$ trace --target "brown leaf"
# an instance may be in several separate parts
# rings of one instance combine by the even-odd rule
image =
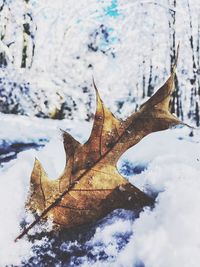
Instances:
[[[100,219],[108,213],[117,208],[139,210],[146,205],[153,205],[153,199],[128,182],[117,170],[116,165],[122,154],[129,148],[135,145],[144,137],[150,133],[167,129],[172,126],[182,123],[173,115],[169,111],[169,103],[171,94],[174,89],[174,70],[166,83],[145,103],[141,106],[140,110],[132,115],[124,121],[118,119],[106,108],[101,99],[95,84],[97,106],[93,126],[89,140],[85,144],[81,144],[77,141],[69,134],[65,132],[63,134],[64,146],[66,153],[66,166],[63,175],[58,179],[53,181],[49,179],[38,160],[36,160],[31,177],[31,195],[27,205],[31,210],[43,212],[38,220],[37,220],[24,231],[24,234],[38,222],[41,217],[51,217],[56,224],[66,228],[84,224]],[[20,236],[22,238],[23,232]]]

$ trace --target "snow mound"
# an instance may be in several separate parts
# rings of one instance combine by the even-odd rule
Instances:
[[[146,209],[136,218],[133,212],[119,210],[115,211],[99,222],[90,226],[86,230],[82,229],[79,233],[64,233],[59,237],[51,234],[51,221],[43,227],[39,225],[30,232],[38,238],[24,238],[15,244],[13,240],[19,233],[24,224],[33,220],[32,215],[25,213],[24,204],[28,194],[30,177],[35,157],[40,159],[49,176],[53,179],[58,177],[62,173],[65,162],[64,151],[62,147],[62,139],[58,129],[66,126],[67,121],[54,121],[52,125],[49,120],[35,119],[31,121],[25,117],[17,119],[3,115],[0,117],[1,123],[0,137],[4,138],[8,117],[10,122],[7,138],[12,142],[21,138],[20,129],[24,129],[23,139],[37,140],[47,135],[50,142],[40,151],[31,150],[19,153],[16,159],[6,164],[0,171],[0,200],[1,204],[0,211],[1,222],[0,241],[0,266],[43,266],[44,262],[50,266],[129,266],[168,267],[187,266],[198,267],[200,259],[200,244],[199,240],[200,228],[200,210],[199,206],[200,198],[199,192],[200,186],[199,173],[200,169],[199,156],[200,146],[198,142],[199,134],[196,130],[193,137],[189,136],[190,130],[186,128],[178,128],[150,135],[125,153],[118,164],[119,170],[134,184],[148,193],[157,195],[155,208],[151,210]],[[72,129],[68,123],[69,130],[81,141],[86,141],[91,124],[78,121]],[[134,172],[135,166],[144,166],[138,172]],[[133,171],[129,173],[125,171],[124,166]],[[76,134],[77,128],[82,135]]]

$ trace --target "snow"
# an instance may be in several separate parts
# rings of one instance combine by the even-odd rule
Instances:
[[[25,210],[24,204],[28,196],[31,171],[36,157],[40,160],[50,178],[55,179],[63,172],[65,161],[61,129],[68,131],[81,142],[85,142],[90,133],[95,102],[95,93],[92,87],[92,76],[94,77],[102,99],[112,112],[122,118],[128,117],[147,97],[149,81],[152,67],[152,84],[154,92],[166,80],[170,71],[171,39],[172,29],[169,29],[170,16],[176,11],[176,21],[175,25],[176,41],[180,41],[180,52],[177,71],[179,84],[178,97],[182,106],[184,121],[189,123],[197,117],[195,109],[199,103],[198,83],[199,79],[199,19],[200,9],[199,0],[189,0],[177,1],[176,9],[172,1],[90,0],[69,1],[65,0],[54,0],[38,1],[32,0],[26,5],[24,0],[0,1],[5,4],[1,12],[1,29],[0,53],[4,53],[8,64],[5,68],[0,68],[0,110],[7,113],[20,113],[28,116],[0,114],[0,148],[14,144],[35,144],[39,146],[22,152],[17,151],[1,155],[0,161],[9,156],[14,159],[0,165],[0,267],[11,266],[39,266],[149,267],[199,267],[200,257],[200,193],[200,135],[199,130],[192,130],[186,127],[172,129],[149,135],[123,155],[118,163],[118,170],[132,183],[147,193],[156,197],[156,203],[153,209],[144,209],[138,216],[130,211],[116,210],[98,222],[81,230],[66,232],[56,235],[51,232],[52,221],[36,226],[30,233],[29,239],[25,237],[14,244],[15,238],[26,224],[33,221],[33,216]],[[28,36],[27,68],[21,68],[23,29],[25,23],[29,23],[32,36]],[[52,117],[56,109],[60,109],[65,102],[65,120],[42,119],[33,116]],[[194,41],[192,50],[190,41],[191,35]],[[35,45],[34,58],[32,58],[33,43]],[[196,75],[196,85],[192,82]],[[192,67],[196,62],[196,70]]]
[[[49,141],[44,148],[38,151],[30,150],[18,154],[17,159],[5,164],[0,170],[0,200],[1,204],[0,209],[1,226],[0,237],[0,266],[12,265],[23,266],[22,262],[28,264],[30,258],[38,266],[42,266],[42,257],[48,252],[49,257],[55,260],[55,266],[64,266],[61,260],[57,262],[55,257],[59,258],[52,242],[60,242],[60,251],[64,254],[75,253],[68,262],[69,266],[115,266],[122,266],[175,267],[179,266],[183,267],[190,266],[198,267],[200,259],[200,243],[199,239],[200,231],[200,210],[199,206],[200,198],[199,192],[200,188],[199,172],[200,168],[199,158],[200,156],[199,131],[194,129],[194,137],[190,136],[191,129],[183,127],[152,134],[146,137],[139,143],[124,154],[118,165],[119,170],[135,185],[147,192],[157,195],[155,207],[151,210],[147,208],[136,217],[132,212],[119,210],[112,213],[93,226],[93,230],[89,230],[89,238],[82,243],[78,240],[71,240],[66,237],[61,241],[47,236],[51,228],[51,223],[44,226],[38,225],[30,234],[39,233],[47,227],[47,233],[45,237],[30,241],[26,237],[16,243],[12,240],[21,232],[20,224],[24,221],[30,222],[34,219],[31,214],[25,212],[24,204],[28,194],[30,177],[35,157],[39,158],[48,174],[52,179],[56,178],[61,174],[64,167],[65,157],[59,128],[68,126],[68,130],[71,132],[83,142],[87,140],[91,126],[89,122],[76,122],[56,121],[8,115],[0,115],[1,126],[0,133],[1,138],[7,138],[12,143],[19,139],[36,141],[40,138],[48,137]],[[140,172],[136,173],[130,171],[137,165],[145,166]],[[128,164],[130,173],[123,171],[122,164]],[[82,251],[81,255],[76,254],[75,250]],[[37,256],[36,251],[40,251],[41,255]],[[24,132],[22,137],[22,128]]]
[[[36,118],[32,118],[24,116],[8,115],[1,114],[0,117],[1,124],[0,135],[1,141],[5,140],[10,143],[21,142],[37,142],[42,139],[51,139],[51,142],[47,144],[45,148],[39,153],[33,150],[21,153],[18,155],[17,159],[6,164],[4,166],[1,170],[0,185],[0,201],[2,204],[0,207],[1,228],[0,235],[0,266],[5,266],[8,264],[12,264],[19,265],[24,256],[30,256],[32,244],[25,240],[15,243],[14,240],[20,232],[20,222],[24,220],[25,217],[28,222],[29,220],[25,213],[24,204],[27,198],[29,187],[30,176],[36,155],[40,159],[41,159],[47,172],[54,176],[59,175],[64,167],[65,160],[64,151],[62,144],[61,131],[58,129],[66,129],[66,125],[69,125],[69,121],[61,121],[43,120]],[[79,128],[84,127],[85,123],[83,122]],[[69,129],[74,133],[75,129]],[[87,129],[91,129],[90,128],[87,123]],[[77,125],[74,122],[74,127]],[[53,136],[57,136],[54,139]]]
[[[200,186],[199,173],[200,169],[199,158],[199,144],[190,140],[178,140],[176,134],[180,135],[180,131],[176,132],[167,132],[160,134],[160,139],[156,135],[149,136],[147,143],[150,150],[153,142],[155,150],[152,153],[154,156],[147,169],[142,173],[129,180],[142,187],[155,191],[160,192],[156,200],[156,206],[152,211],[146,210],[140,214],[140,218],[133,223],[133,230],[134,234],[126,248],[122,251],[118,257],[118,264],[124,264],[121,266],[130,266],[130,262],[140,261],[146,266],[198,266],[199,262],[200,248],[199,235],[200,229],[199,225],[200,221],[199,212],[199,192]],[[158,148],[155,141],[162,146]],[[132,154],[136,156],[136,150]]]
[[[82,120],[73,120],[73,124],[71,120],[60,120],[42,119],[34,117],[22,116],[12,115],[8,115],[0,113],[0,119],[3,125],[0,132],[0,139],[4,139],[12,141],[12,142],[17,141],[33,141],[41,139],[48,139],[56,135],[57,131],[58,132],[62,133],[62,130],[67,130],[71,132],[77,139],[83,138],[83,135],[79,133],[83,131],[85,135],[84,138],[87,138],[89,135],[92,122],[88,123]],[[31,127],[34,129],[31,131]],[[79,130],[78,127],[82,127]],[[81,126],[79,125],[81,121]]]
[[[26,179],[30,174],[33,162],[33,158],[31,157],[31,153],[30,151],[22,156],[20,156],[17,163],[6,171],[2,171],[0,181],[1,184],[0,189],[0,199],[1,203],[0,208],[1,228],[0,235],[0,266],[5,266],[8,264],[13,264],[20,265],[22,258],[26,255],[28,255],[31,248],[31,244],[25,240],[25,239],[18,243],[14,243],[14,239],[19,230],[19,224],[21,220],[24,216],[24,202],[26,198],[28,190],[28,180]]]
[[[193,85],[194,75],[198,76],[199,63],[198,43],[199,39],[198,29],[200,8],[198,0],[189,0],[177,1],[177,7],[172,6],[174,1],[163,0],[154,2],[150,1],[110,0],[95,0],[79,1],[74,4],[70,1],[60,0],[56,2],[52,0],[42,1],[30,0],[27,5],[21,0],[16,1],[10,0],[2,10],[1,24],[6,26],[6,33],[3,41],[5,49],[9,51],[9,57],[14,57],[14,64],[8,60],[8,66],[1,73],[3,80],[2,92],[0,96],[2,103],[1,109],[5,112],[12,112],[17,108],[17,113],[51,117],[54,113],[56,108],[60,109],[64,101],[71,110],[65,109],[64,115],[72,119],[76,117],[85,119],[91,115],[91,98],[93,94],[92,83],[92,76],[94,76],[102,97],[109,108],[123,118],[134,111],[143,98],[147,98],[150,77],[152,70],[151,85],[154,91],[160,86],[170,73],[171,37],[173,29],[169,28],[170,17],[176,10],[176,21],[175,25],[176,43],[180,42],[180,51],[177,71],[179,84],[179,90],[178,95],[182,108],[184,120],[191,116],[195,120],[195,104],[199,104],[198,85],[198,77]],[[32,35],[27,37],[28,47],[27,69],[21,69],[23,29],[23,22],[29,23]],[[20,85],[25,85],[25,92],[20,92]],[[194,42],[192,50],[190,40],[191,34]],[[197,68],[193,70],[193,55]],[[33,45],[35,45],[34,57],[32,60],[32,53]],[[190,14],[192,18],[192,30],[190,26]],[[13,82],[17,85],[13,93]],[[33,18],[32,23],[27,13]],[[11,97],[14,103],[10,102]]]

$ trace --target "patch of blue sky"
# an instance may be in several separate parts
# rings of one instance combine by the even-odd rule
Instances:
[[[118,0],[112,0],[110,6],[106,7],[105,9],[105,13],[107,16],[114,17],[118,17],[120,15],[118,9]]]
[[[116,18],[117,17],[120,15],[118,8],[118,0],[111,0],[110,4],[106,7],[104,9],[105,15],[108,16]],[[97,0],[97,2],[104,2],[104,0]]]

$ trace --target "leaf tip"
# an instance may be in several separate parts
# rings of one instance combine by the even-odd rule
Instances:
[[[92,77],[93,84],[94,90],[95,88],[96,97],[96,101],[97,105],[100,101],[102,102],[101,98],[99,94],[98,89],[95,82],[94,77]]]

